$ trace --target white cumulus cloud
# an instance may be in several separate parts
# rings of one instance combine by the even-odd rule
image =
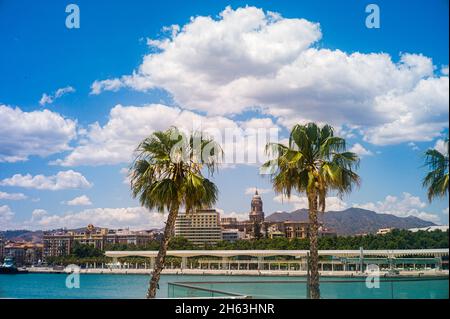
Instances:
[[[72,86],[68,86],[66,87],[57,89],[53,94],[50,94],[44,93],[41,98],[39,102],[40,105],[43,106],[47,104],[51,104],[57,99],[63,96],[63,95],[75,92],[75,90]]]
[[[118,79],[114,79],[112,80],[94,81],[94,82],[91,86],[91,93],[89,94],[95,94],[93,95],[99,94],[104,90],[112,91],[116,91],[120,89],[122,85],[122,82]]]
[[[58,114],[48,110],[25,112],[18,107],[14,108],[0,104],[0,162],[14,162],[27,160],[29,156],[35,155],[43,157],[71,149],[68,143],[76,137],[76,122],[65,118]]]
[[[408,145],[409,146],[410,146],[413,151],[417,151],[420,150],[419,146],[417,146],[417,144],[413,142],[409,142]]]
[[[239,221],[244,221],[249,219],[249,213],[247,212],[234,212],[236,211],[229,212],[225,212],[225,211],[221,209],[216,209],[219,211],[221,219],[222,218],[235,218]]]
[[[49,215],[48,214],[48,212],[46,210],[42,209],[34,209],[32,212],[32,216],[30,221],[33,222],[39,220],[45,216]]]
[[[86,227],[89,223],[99,227],[114,228],[123,228],[125,225],[131,229],[139,230],[163,227],[166,215],[158,212],[150,212],[146,209],[141,207],[127,207],[125,208],[97,208],[87,209],[77,212],[67,212],[63,214],[51,214],[44,210],[38,210],[33,213],[32,219],[22,224],[30,229],[53,229],[66,227],[67,228],[73,228]]]
[[[9,206],[5,205],[1,206],[0,207],[0,229],[4,229],[5,230],[9,227],[12,220],[15,214],[11,210]]]
[[[42,190],[50,190],[54,191],[58,190],[69,189],[88,188],[93,185],[80,173],[72,170],[68,170],[66,171],[61,171],[56,174],[51,176],[39,175],[32,176],[31,174],[21,175],[23,174],[16,174],[9,178],[4,179],[0,181],[0,186],[9,186],[29,188],[37,189]]]
[[[434,149],[435,149],[440,152],[440,153],[445,155],[448,154],[448,147],[443,139],[438,139],[435,144]]]
[[[348,150],[355,153],[360,157],[371,156],[374,154],[371,151],[366,149],[365,147],[358,143],[356,143]]]
[[[171,126],[176,126],[182,129],[189,130],[203,131],[214,137],[216,141],[223,145],[225,156],[225,163],[232,164],[240,161],[244,163],[259,163],[265,161],[264,147],[270,137],[270,133],[266,140],[245,138],[249,136],[257,136],[258,132],[254,127],[254,120],[237,122],[222,116],[205,116],[175,107],[171,107],[159,104],[152,104],[138,107],[117,105],[111,109],[108,122],[102,126],[96,122],[90,126],[77,146],[64,158],[52,163],[64,166],[117,164],[122,163],[129,163],[133,158],[133,152],[141,140],[157,130],[165,130]],[[276,125],[271,122],[260,119],[263,125],[262,129],[277,129]],[[232,140],[234,132],[237,138]],[[235,154],[237,159],[233,162]],[[271,128],[269,123],[274,124]],[[277,134],[273,137],[277,139]]]
[[[313,120],[322,123],[326,122],[339,127],[344,125],[361,127],[359,131],[367,142],[382,145],[414,141],[430,141],[448,126],[449,80],[445,70],[436,75],[432,59],[420,54],[402,53],[397,62],[387,53],[349,53],[336,49],[318,48],[317,43],[322,37],[322,31],[318,23],[296,18],[284,18],[278,14],[251,7],[232,9],[228,7],[216,18],[201,16],[194,17],[184,26],[172,26],[166,37],[147,41],[154,50],[145,56],[141,65],[130,75],[125,75],[120,78],[94,81],[91,94],[98,94],[105,90],[116,90],[125,87],[141,91],[162,88],[169,92],[180,106],[212,114],[236,114],[258,106],[264,113],[274,116],[279,123],[288,127],[295,123]]]
[[[92,205],[92,203],[90,199],[87,195],[81,195],[81,196],[73,198],[73,199],[66,202],[67,205],[72,206],[88,206]]]
[[[27,196],[22,193],[9,193],[0,191],[0,200],[22,200],[27,199]]]

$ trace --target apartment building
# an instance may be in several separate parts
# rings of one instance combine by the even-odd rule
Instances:
[[[17,266],[24,266],[35,265],[41,262],[43,258],[43,244],[39,244],[27,242],[10,242],[4,246],[4,256],[13,257],[14,261]]]
[[[184,237],[195,245],[204,246],[213,245],[222,240],[222,231],[220,223],[220,215],[218,211],[214,209],[202,209],[188,214],[184,213],[180,213],[177,218],[175,224],[175,231],[174,235],[177,236]]]
[[[43,238],[44,244],[44,258],[49,257],[56,257],[68,255],[71,253],[74,243],[77,242],[81,244],[90,245],[104,251],[109,244],[133,244],[139,246],[147,245],[154,237],[154,233],[143,231],[138,232],[127,229],[121,229],[115,230],[111,229],[94,227],[91,223],[86,228],[75,231],[70,231],[62,230],[45,233]]]

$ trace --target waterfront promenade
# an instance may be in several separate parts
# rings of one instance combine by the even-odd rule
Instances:
[[[265,270],[235,270],[209,269],[183,269],[179,268],[169,269],[165,268],[162,273],[166,275],[224,275],[247,276],[307,276],[307,271],[291,270],[273,270],[269,271]],[[127,274],[132,275],[150,275],[153,271],[150,269],[128,268],[80,268],[80,274],[112,274],[123,275]],[[426,269],[428,270],[402,270],[398,272],[398,276],[409,276],[413,277],[426,276],[449,276],[449,270]],[[367,272],[347,271],[320,271],[320,275],[326,277],[340,276],[347,277],[367,276]],[[26,269],[31,273],[64,273],[64,270],[56,270],[50,267],[33,267]],[[389,271],[380,271],[380,276],[389,276]]]
[[[307,271],[307,257],[310,251],[304,250],[175,250],[167,252],[167,256],[178,258],[180,262],[180,268],[184,270],[197,268],[201,270],[246,271],[254,270],[259,271]],[[392,250],[366,250],[362,248],[358,250],[319,250],[319,270],[323,272],[330,271],[330,272],[341,271],[361,272],[369,265],[377,265],[380,270],[390,270],[395,269],[402,270],[439,269],[443,269],[443,258],[448,258],[450,249],[414,249]],[[153,269],[154,262],[158,252],[154,251],[106,251],[104,255],[113,259],[113,265],[119,265],[119,258],[128,257],[146,257],[150,264],[148,268]],[[195,260],[194,264],[191,259]]]
[[[307,257],[308,251],[304,250],[180,250],[176,251],[168,251],[167,255],[179,259],[178,263],[168,262],[162,273],[166,274],[207,275],[243,275],[266,276],[305,276],[307,272]],[[403,276],[415,276],[428,275],[448,276],[448,263],[449,249],[378,250],[323,250],[319,251],[319,271],[322,276],[356,276],[365,275],[370,265],[377,265],[381,276],[386,276],[394,273]],[[106,264],[86,264],[80,265],[80,273],[91,274],[151,274],[157,251],[106,251],[105,256],[110,257],[113,262]],[[59,273],[64,272],[64,268],[57,268],[31,267],[28,272],[39,273]],[[127,257],[143,257],[147,261],[131,264],[120,260]]]

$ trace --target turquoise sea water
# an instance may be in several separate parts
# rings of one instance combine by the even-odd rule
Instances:
[[[66,279],[66,274],[21,274],[19,275],[0,275],[0,298],[33,298],[74,299],[85,298],[89,299],[144,298],[148,285],[149,275],[126,275],[84,274],[80,275],[80,288],[67,289],[65,285]],[[191,286],[249,295],[255,298],[305,298],[306,292],[305,277],[276,277],[195,275],[162,275],[158,294],[159,298],[196,296],[195,290],[172,288],[169,294],[168,282],[188,282]],[[322,277],[321,282],[321,292],[323,298],[389,298],[449,298],[449,284],[448,277],[443,279],[429,278],[405,278],[389,279],[381,278],[380,288],[367,289],[363,279],[336,277]]]

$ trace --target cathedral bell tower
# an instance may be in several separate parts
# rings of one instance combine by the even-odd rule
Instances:
[[[251,210],[249,214],[249,220],[254,223],[260,223],[264,222],[264,218],[265,218],[263,210],[263,203],[260,195],[259,195],[257,190],[256,190],[251,202]]]

